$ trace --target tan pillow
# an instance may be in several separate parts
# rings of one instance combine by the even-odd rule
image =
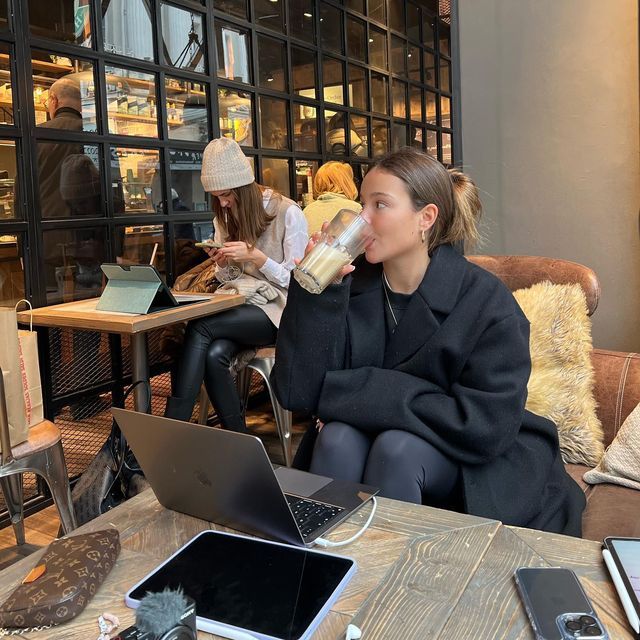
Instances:
[[[614,483],[635,489],[640,490],[640,403],[626,419],[612,442],[607,449],[602,459],[596,468],[584,474],[583,479],[590,484],[605,483]]]
[[[596,414],[596,404],[593,394],[594,375],[590,355],[592,349],[591,326],[587,311],[586,299],[580,285],[559,285],[547,281],[514,292],[515,297],[531,324],[530,343],[532,370],[528,386],[528,397],[526,408],[532,412],[552,420],[558,427],[561,453],[565,462],[595,466],[602,458],[604,436],[602,426]]]

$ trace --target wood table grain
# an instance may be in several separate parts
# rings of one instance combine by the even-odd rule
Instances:
[[[576,571],[613,640],[633,638],[602,561],[598,543],[526,529],[503,526],[500,522],[381,498],[370,529],[352,545],[328,551],[356,558],[358,571],[316,632],[313,639],[332,640],[343,638],[347,625],[352,622],[361,627],[364,640],[437,640],[534,639],[515,588],[512,572],[519,566],[566,566]],[[120,531],[123,550],[112,573],[83,613],[67,625],[22,637],[44,639],[87,640],[98,636],[97,618],[104,610],[117,614],[125,626],[133,623],[134,613],[123,605],[124,593],[162,560],[204,529],[227,530],[214,524],[162,508],[151,491],[147,491],[78,529],[77,533],[115,527]],[[43,553],[39,552],[0,572],[0,601],[4,600]],[[329,535],[336,540],[350,536],[367,519],[368,505]],[[215,638],[211,634],[199,632],[199,640]]]

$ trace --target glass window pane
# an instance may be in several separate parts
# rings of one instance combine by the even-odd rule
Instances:
[[[213,5],[215,9],[233,16],[247,20],[247,0],[214,0]]]
[[[369,17],[380,22],[386,23],[386,0],[368,0],[368,13]]]
[[[407,52],[406,41],[396,36],[392,35],[391,38],[391,71],[396,74],[404,77],[407,72]]]
[[[162,211],[163,205],[162,182],[160,172],[160,156],[158,150],[117,147],[111,147],[111,180],[115,213],[153,213]]]
[[[87,145],[71,142],[43,142],[37,142],[37,166],[41,214],[43,218],[62,218],[86,216],[95,217],[104,215],[104,199],[102,194],[100,168],[99,149],[97,145]]]
[[[451,79],[450,75],[451,63],[447,60],[441,57],[440,62],[440,89],[447,92],[451,92]]]
[[[367,73],[364,68],[349,64],[349,90],[350,106],[359,109],[369,111],[368,89],[367,82]]]
[[[407,3],[406,7],[407,9],[407,36],[411,39],[417,42],[420,42],[420,8],[412,3]]]
[[[163,4],[161,6],[161,13],[163,48],[163,56],[165,64],[178,68],[199,72],[206,72],[206,46],[203,31],[203,16],[199,13],[178,8],[172,5]]]
[[[441,54],[450,55],[450,28],[446,23],[440,22],[439,25],[439,48]]]
[[[440,126],[448,128],[451,128],[451,102],[450,98],[440,95],[440,103],[441,121]]]
[[[424,130],[420,127],[416,127],[412,125],[410,131],[410,146],[416,148],[421,149],[423,148]]]
[[[170,139],[204,142],[209,141],[208,110],[206,88],[204,84],[173,78],[166,76],[165,80],[167,121],[168,125],[168,135]]]
[[[404,34],[405,30],[404,5],[404,0],[389,0],[389,27]]]
[[[453,155],[452,140],[451,134],[442,132],[442,162],[445,164],[451,164]]]
[[[16,181],[17,171],[15,142],[10,140],[0,140],[0,220],[11,219],[17,217],[18,213],[16,209]]]
[[[425,10],[423,13],[423,20],[422,24],[423,32],[423,43],[424,45],[433,49],[435,46],[435,40],[434,29],[435,19],[431,14],[430,16]]]
[[[257,25],[275,30],[281,32],[283,31],[283,9],[284,2],[276,0],[254,0],[255,18]]]
[[[5,29],[9,28],[9,16],[8,11],[7,0],[2,0],[0,3],[0,29]]]
[[[435,125],[437,124],[436,113],[436,94],[427,90],[426,95],[426,123]]]
[[[254,146],[253,117],[254,107],[252,94],[231,89],[219,87],[218,92],[219,122],[221,136],[232,138],[239,144],[245,146]]]
[[[338,155],[346,155],[347,151],[345,143],[345,132],[346,114],[343,112],[339,112],[328,110],[324,110],[325,120],[326,148],[328,153]]]
[[[317,98],[316,90],[317,82],[316,65],[315,67],[316,54],[309,50],[291,46],[293,89],[294,93],[308,98],[315,99]]]
[[[36,125],[51,128],[60,128],[78,131],[96,131],[95,83],[92,63],[82,60],[59,56],[36,50],[32,50],[32,63],[34,74],[34,101]],[[63,107],[64,111],[57,113]]]
[[[317,134],[318,128],[317,121],[316,108],[311,106],[300,104],[294,104],[294,150],[298,151],[313,152],[318,152],[318,139]]]
[[[435,158],[439,157],[438,156],[437,133],[435,130],[427,129],[426,144],[426,149],[428,154]]]
[[[392,94],[393,116],[405,119],[408,118],[407,109],[407,87],[406,83],[394,79],[392,85]]]
[[[204,250],[195,246],[195,242],[201,242],[211,237],[213,233],[213,226],[212,222],[202,221],[196,222],[176,222],[173,227],[174,233],[174,244],[175,268],[174,272],[176,277],[188,271],[202,262],[208,257]]]
[[[371,75],[371,90],[372,94],[371,98],[372,102],[372,111],[387,114],[388,112],[388,77],[379,74],[373,73]]]
[[[422,91],[420,87],[410,86],[409,90],[410,108],[410,119],[422,122],[423,120]]]
[[[11,50],[8,44],[0,43],[0,124],[12,125],[14,122],[13,89],[11,74]]]
[[[417,47],[409,46],[407,52],[407,58],[409,74],[410,79],[418,82],[422,82],[421,73],[421,50]]]
[[[353,115],[350,119],[351,139],[351,153],[359,156],[366,157],[370,155],[369,142],[369,117]]]
[[[285,159],[263,158],[262,163],[262,184],[270,187],[279,193],[289,197],[291,196],[289,173],[289,160]]]
[[[435,87],[436,85],[436,74],[434,54],[426,51],[424,53],[424,62],[425,84]]]
[[[22,234],[14,235],[8,234],[4,234],[0,236],[0,306],[15,306],[17,302],[25,297],[25,287],[23,263],[23,249]]]
[[[125,264],[153,264],[162,275],[166,274],[165,253],[165,234],[164,225],[158,225],[117,226],[115,230],[116,242],[116,258],[118,263]]]
[[[289,149],[289,142],[287,128],[288,117],[287,114],[287,103],[283,100],[265,97],[260,97],[259,103],[260,113],[261,135],[261,145],[266,148],[273,149]]]
[[[347,56],[352,59],[366,63],[366,36],[365,23],[348,15],[347,20]]]
[[[53,304],[95,297],[101,294],[104,281],[100,265],[107,261],[107,235],[105,227],[93,227],[79,229],[59,229],[43,232],[44,275],[45,279],[47,304]]]
[[[286,47],[284,42],[258,34],[258,48],[259,86],[278,91],[287,91]]]
[[[153,31],[151,18],[153,0],[101,0],[102,9],[105,51],[113,53],[150,61],[154,60],[153,39]]]
[[[323,57],[323,90],[324,100],[330,102],[340,104],[344,104],[344,63],[333,58]]]
[[[113,134],[158,138],[156,85],[155,75],[121,68],[106,66],[106,73],[108,124],[109,132]]]
[[[240,82],[251,83],[250,46],[250,36],[247,30],[220,23],[216,27],[217,57],[217,76]]]
[[[320,4],[320,35],[321,45],[323,49],[343,53],[342,38],[342,12],[337,8],[322,2]]]
[[[388,152],[389,148],[389,125],[387,121],[373,119],[373,129],[372,133],[373,141],[373,157],[380,157]]]
[[[344,5],[348,8],[358,12],[364,15],[365,13],[365,0],[344,0]]]
[[[369,34],[369,58],[370,64],[387,70],[387,42],[386,33],[372,27],[371,26]]]
[[[91,37],[90,0],[76,0],[72,3],[68,0],[55,0],[47,2],[32,0],[29,4],[29,21],[31,34],[36,37],[43,37],[88,47],[92,45]],[[6,2],[3,2],[3,10],[6,11]]]
[[[186,150],[169,150],[171,196],[173,212],[186,211],[207,211],[211,210],[207,195],[202,186],[200,179],[202,160],[202,153],[198,151]]]
[[[391,151],[396,151],[401,148],[407,146],[407,126],[402,124],[394,123],[391,126]]]
[[[289,7],[289,32],[291,36],[312,44],[315,43],[315,33],[314,29],[315,23],[313,12],[313,0],[290,0]]]
[[[313,201],[313,178],[318,169],[318,162],[307,160],[296,160],[295,164],[296,184],[296,200],[300,207],[304,208]]]

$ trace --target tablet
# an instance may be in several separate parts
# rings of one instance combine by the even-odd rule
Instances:
[[[134,609],[147,592],[161,591],[166,587],[173,589],[180,587],[196,601],[197,629],[231,638],[258,638],[262,640],[304,640],[310,637],[355,572],[356,564],[351,558],[249,537],[213,531],[205,531],[194,538],[136,585],[126,594],[125,603]]]
[[[635,632],[640,634],[640,538],[606,537],[604,541],[603,556],[619,595],[628,619]]]

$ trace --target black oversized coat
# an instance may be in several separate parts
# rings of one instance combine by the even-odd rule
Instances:
[[[529,323],[510,292],[494,275],[469,262],[448,244],[436,249],[423,279],[393,335],[387,340],[381,265],[372,265],[360,258],[353,275],[319,295],[308,294],[292,277],[286,309],[279,330],[272,381],[281,404],[288,409],[312,412],[324,421],[340,420],[372,435],[390,429],[408,430],[429,442],[460,465],[466,512],[512,524],[580,536],[584,496],[566,473],[560,455],[555,424],[524,409],[530,372]]]

